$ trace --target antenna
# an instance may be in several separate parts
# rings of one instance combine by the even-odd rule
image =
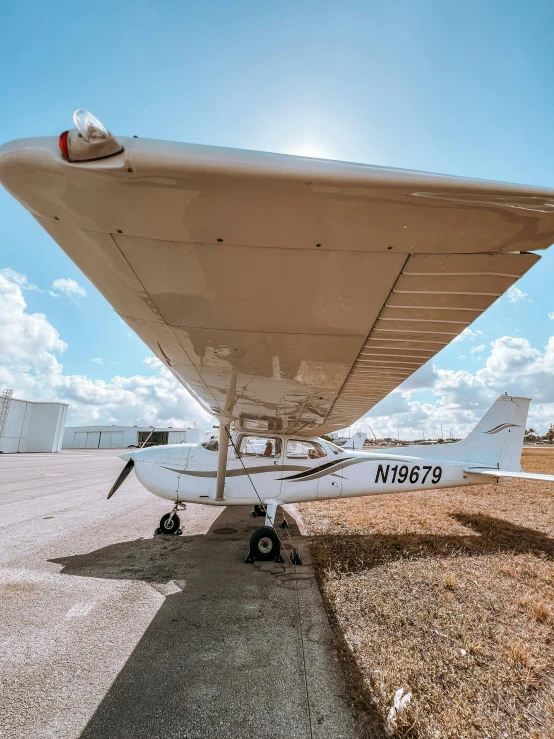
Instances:
[[[0,407],[0,439],[4,436],[10,408],[12,396],[13,396],[13,389],[4,389],[0,398],[1,402]]]

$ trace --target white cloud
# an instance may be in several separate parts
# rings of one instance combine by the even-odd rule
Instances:
[[[468,339],[472,341],[483,335],[483,332],[480,330],[474,330],[468,327],[463,330],[453,341],[462,341]]]
[[[394,394],[377,405],[366,417],[356,424],[356,428],[365,428],[368,422],[378,435],[396,437],[396,429],[400,427],[405,438],[415,438],[425,432],[426,436],[439,436],[441,423],[447,434],[452,426],[455,436],[463,437],[470,431],[498,395],[506,391],[513,394],[532,398],[529,422],[543,433],[554,419],[554,336],[550,338],[543,350],[535,349],[528,340],[521,337],[503,336],[491,343],[490,351],[481,368],[474,373],[463,370],[440,369],[428,363],[407,380]],[[427,392],[428,400],[422,401],[413,396],[413,387]],[[399,396],[403,401],[390,402],[393,396]]]
[[[471,354],[480,353],[486,349],[486,345],[487,344],[483,343],[471,348],[470,350]]]
[[[554,312],[549,312],[548,314],[548,318],[552,320],[554,320]]]
[[[72,278],[59,278],[54,280],[52,284],[50,294],[58,298],[60,293],[71,299],[82,298],[86,297],[87,293],[85,289],[81,286]]]
[[[523,300],[529,300],[529,296],[525,293],[519,288],[513,285],[506,291],[506,296],[511,303],[517,302]]]
[[[104,362],[103,358],[99,357],[95,357],[90,359],[91,362],[99,365],[103,365],[104,363]]]
[[[148,373],[128,377],[116,376],[107,381],[90,379],[85,375],[66,375],[59,358],[68,347],[43,313],[28,313],[22,290],[25,280],[24,275],[0,269],[0,383],[0,387],[13,388],[15,396],[33,400],[55,400],[70,404],[68,424],[134,424],[179,426],[195,422],[204,427],[211,425],[211,418],[155,357],[147,358]]]
[[[14,283],[18,285],[23,290],[28,290],[39,291],[39,288],[35,285],[29,282],[27,276],[20,273],[10,268],[4,268],[0,270],[0,275]]]

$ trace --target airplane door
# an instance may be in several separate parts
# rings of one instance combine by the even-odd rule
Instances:
[[[283,479],[283,491],[286,498],[290,500],[312,498],[322,499],[326,498],[339,497],[341,493],[341,477],[332,473],[327,469],[334,460],[330,458],[320,443],[299,439],[287,439]]]
[[[340,497],[342,489],[342,480],[341,471],[337,472],[329,472],[319,477],[318,481],[317,498],[320,499]]]

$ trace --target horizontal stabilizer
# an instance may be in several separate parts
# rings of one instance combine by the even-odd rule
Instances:
[[[535,473],[530,473],[506,470],[486,469],[469,469],[464,471],[470,474],[474,474],[499,478],[515,478],[527,480],[554,482],[554,475]]]

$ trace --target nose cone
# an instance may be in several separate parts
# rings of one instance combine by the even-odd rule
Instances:
[[[118,455],[120,459],[126,460],[133,459],[135,451],[131,451],[120,455]]]

